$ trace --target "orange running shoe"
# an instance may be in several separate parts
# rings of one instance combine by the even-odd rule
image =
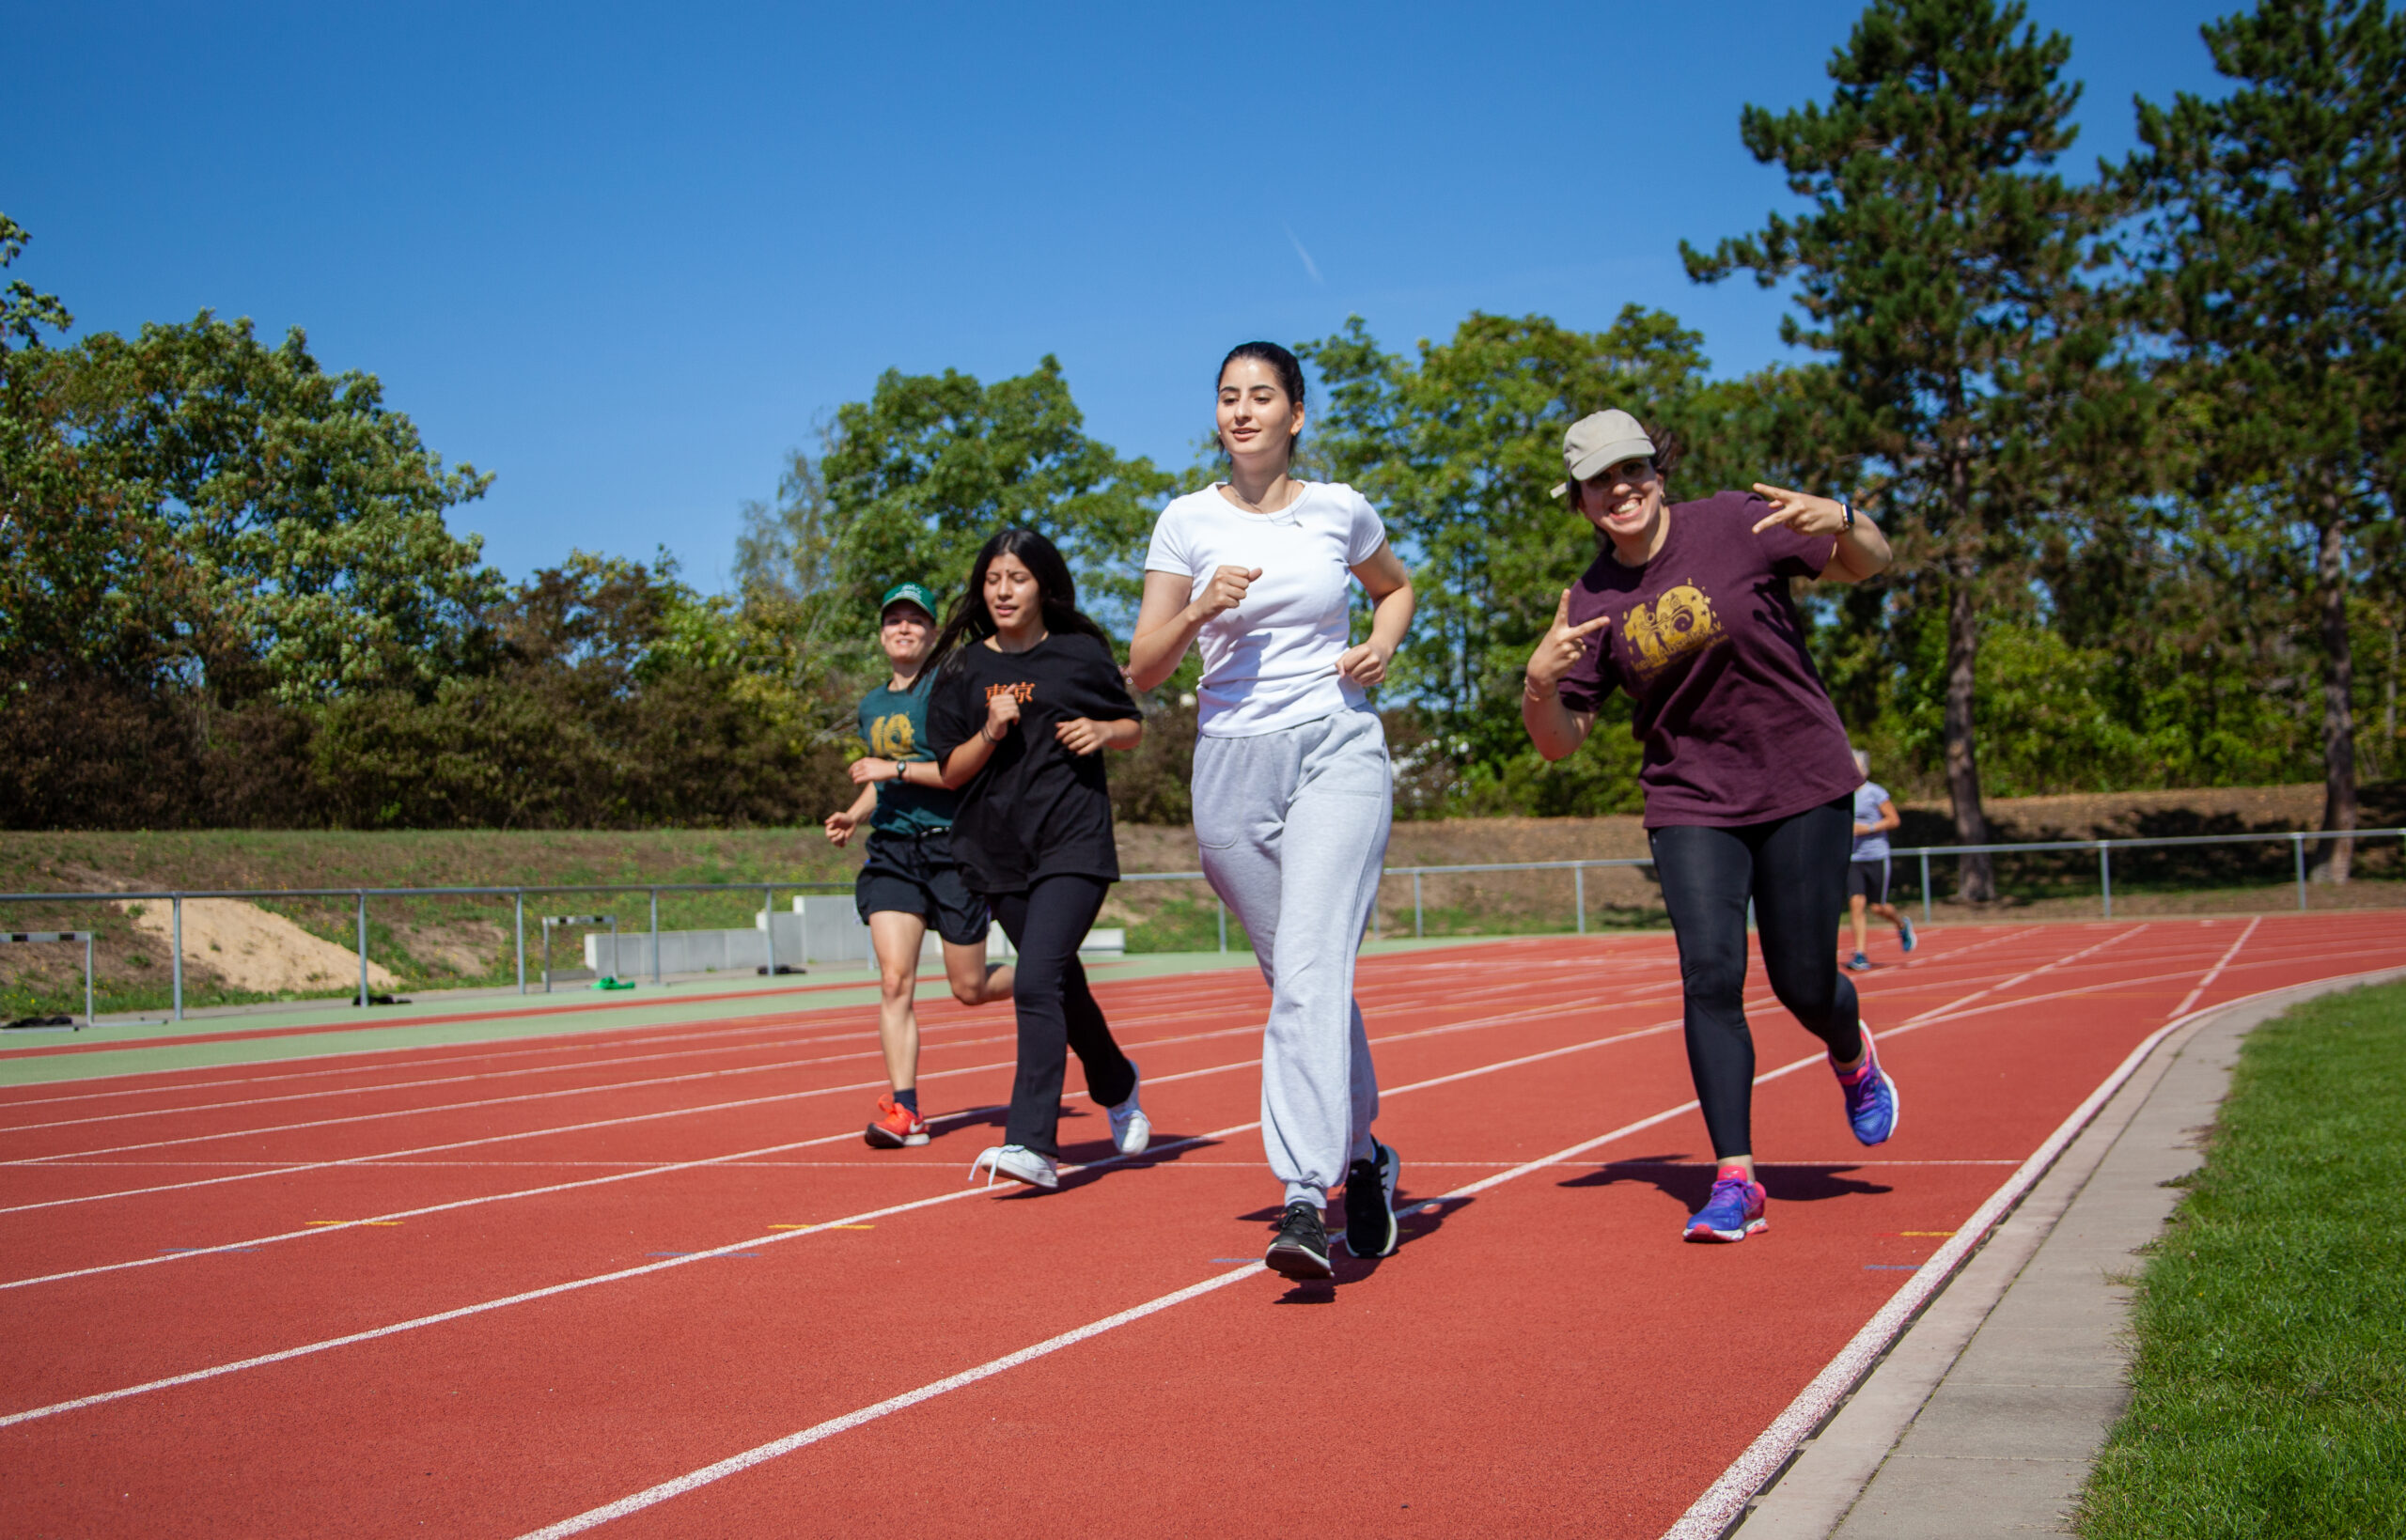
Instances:
[[[873,1147],[895,1148],[925,1145],[930,1142],[926,1121],[916,1112],[899,1105],[890,1094],[881,1095],[878,1102],[879,1117],[865,1129],[865,1143]]]

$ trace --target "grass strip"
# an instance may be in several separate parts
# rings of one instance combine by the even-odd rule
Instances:
[[[2111,1435],[2084,1495],[2080,1532],[2090,1540],[2406,1535],[2406,1221],[2390,1182],[2406,1164],[2406,985],[2331,995],[2304,1004],[2250,1034],[2204,1164],[2145,1268],[2135,1307],[2134,1402]]]

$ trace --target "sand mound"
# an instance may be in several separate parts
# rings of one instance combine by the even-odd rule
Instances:
[[[184,957],[207,967],[232,988],[261,992],[320,993],[356,983],[360,970],[356,953],[310,934],[288,919],[239,899],[192,898],[183,902],[182,934]],[[172,930],[171,905],[154,900],[145,904],[120,902],[119,908],[134,914],[135,927],[168,941]],[[390,972],[371,959],[367,972],[372,989],[390,990],[398,984]]]

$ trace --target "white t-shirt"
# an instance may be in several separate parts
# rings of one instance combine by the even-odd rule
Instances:
[[[1377,513],[1356,490],[1343,484],[1304,483],[1291,505],[1272,514],[1248,513],[1228,501],[1215,487],[1176,498],[1163,511],[1153,531],[1145,568],[1188,578],[1191,594],[1199,593],[1221,565],[1261,569],[1242,605],[1207,622],[1198,638],[1204,668],[1199,692],[1199,732],[1205,736],[1247,738],[1299,725],[1365,703],[1364,691],[1336,673],[1336,661],[1349,646],[1349,569],[1375,555],[1387,537]]]

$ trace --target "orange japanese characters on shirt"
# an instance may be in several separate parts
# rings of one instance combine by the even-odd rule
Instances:
[[[1032,680],[1010,684],[990,684],[986,691],[986,698],[990,701],[1000,694],[1008,693],[1023,706],[1032,699],[1035,686]]]

